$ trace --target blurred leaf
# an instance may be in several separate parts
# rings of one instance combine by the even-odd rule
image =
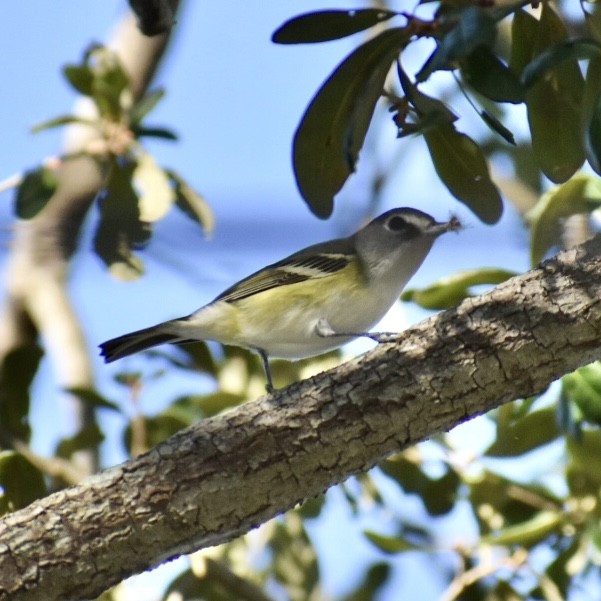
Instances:
[[[568,217],[575,214],[588,213],[597,205],[601,204],[601,184],[597,178],[588,175],[580,174],[561,185],[553,187],[545,193],[526,216],[531,226],[531,259],[532,265],[538,264],[545,256],[550,249],[560,244],[563,222]]]
[[[564,599],[568,599],[568,590],[573,581],[572,574],[570,575],[569,564],[578,553],[582,546],[582,539],[580,535],[566,539],[564,547],[557,555],[553,561],[546,568],[545,572],[548,576],[558,588]]]
[[[140,259],[133,254],[132,250],[147,241],[150,235],[150,227],[140,220],[138,197],[132,185],[132,180],[135,164],[118,165],[115,161],[109,177],[105,196],[99,201],[100,215],[100,221],[94,237],[94,250],[108,267],[111,274],[119,279],[126,280],[137,279],[143,272],[143,265]]]
[[[37,499],[44,497],[47,493],[43,474],[24,457],[14,451],[6,450],[0,452],[0,515],[23,508]]]
[[[593,40],[587,39],[580,39],[578,40],[565,40],[549,46],[526,65],[523,70],[521,76],[522,84],[526,87],[530,87],[538,81],[550,71],[566,61],[574,61],[601,56],[601,44]]]
[[[195,575],[193,571],[189,569],[184,571],[179,575],[170,583],[162,597],[162,601],[232,601],[232,591],[223,585],[219,578],[216,578],[206,571],[202,576]]]
[[[554,407],[551,407],[531,412],[520,419],[504,425],[498,424],[496,438],[494,442],[490,445],[485,454],[492,457],[514,457],[531,451],[556,440],[561,435],[556,420],[556,415]]]
[[[22,219],[30,219],[36,216],[46,205],[55,192],[58,185],[57,177],[53,171],[45,167],[41,167],[26,172],[23,179],[16,192],[15,208],[17,216]]]
[[[491,180],[487,163],[481,150],[477,144],[465,134],[458,132],[452,124],[445,124],[423,133],[436,171],[440,179],[454,196],[469,207],[482,221],[488,224],[496,223],[500,218],[503,206],[499,192]]]
[[[431,478],[424,472],[421,466],[409,460],[403,455],[398,455],[383,462],[379,466],[383,473],[396,481],[407,494],[417,494],[421,499],[429,515],[438,516],[449,513],[454,507],[457,497],[457,490],[460,483],[459,477],[453,469],[447,466],[445,474],[438,478]]]
[[[297,510],[303,520],[314,519],[320,516],[323,509],[325,505],[325,496],[323,494],[308,500],[303,503]]]
[[[424,81],[435,71],[452,69],[456,68],[456,61],[466,57],[481,46],[492,46],[496,38],[497,30],[497,18],[494,12],[475,6],[470,6],[460,11],[455,26],[443,37],[438,46],[415,77],[418,83]]]
[[[159,127],[145,126],[138,125],[136,126],[132,126],[132,131],[136,137],[152,137],[172,141],[178,141],[178,136],[171,130],[163,127]]]
[[[568,455],[567,481],[572,494],[578,496],[592,495],[597,499],[601,485],[601,429],[583,430],[579,439],[571,438],[566,438]]]
[[[582,106],[584,83],[577,60],[573,58],[562,62],[546,72],[544,76],[527,90],[526,101],[533,148],[542,170],[549,179],[556,183],[563,182],[570,178],[582,164],[584,160],[584,150],[581,132]],[[567,32],[563,23],[548,3],[544,3],[542,7],[541,20],[533,23],[527,19],[521,18],[518,23],[528,24],[522,33],[514,22],[513,35],[524,35],[534,29],[534,38],[530,47],[533,60],[549,48],[566,39]]]
[[[482,285],[496,285],[518,274],[517,273],[495,268],[479,268],[481,269],[465,270],[440,279],[424,289],[411,289],[403,291],[400,298],[406,302],[414,302],[425,309],[434,310],[443,310],[454,306],[464,299],[473,295],[470,287]]]
[[[133,124],[139,124],[157,105],[163,98],[165,96],[166,92],[164,88],[160,88],[147,92],[141,99],[136,102],[129,112],[130,118],[130,122]]]
[[[398,15],[396,12],[380,9],[359,9],[355,10],[327,10],[308,13],[295,17],[287,21],[272,34],[272,41],[281,44],[314,43],[338,39],[362,31]]]
[[[601,174],[601,58],[595,57],[590,60],[587,71],[585,82],[583,101],[583,116],[582,114],[583,127],[584,145],[587,159],[591,167],[597,174]]]
[[[539,23],[537,19],[529,13],[521,8],[514,13],[514,17],[512,22],[511,49],[511,53],[509,65],[514,73],[521,73],[528,63],[531,61],[535,54],[535,45],[538,34]]]
[[[159,166],[150,154],[144,152],[139,155],[132,174],[132,181],[138,192],[139,221],[154,222],[163,218],[168,212],[176,198],[167,173]]]
[[[209,205],[204,198],[191,187],[187,183],[181,176],[171,169],[166,169],[165,172],[170,179],[175,191],[176,197],[176,206],[186,215],[194,221],[202,226],[207,233],[213,232],[214,224],[214,217]]]
[[[462,61],[462,74],[466,82],[479,93],[496,102],[507,102],[517,104],[525,101],[525,91],[519,79],[511,69],[504,63],[486,46],[479,46]]]
[[[481,537],[481,542],[492,545],[505,546],[519,545],[528,548],[533,546],[541,542],[550,535],[560,531],[563,524],[563,516],[561,511],[540,511],[534,517],[521,523],[498,530],[498,531]]]
[[[4,433],[26,442],[29,440],[31,431],[29,425],[30,387],[38,369],[40,361],[44,354],[41,348],[36,344],[19,347],[6,354],[0,368],[0,423]]]
[[[65,391],[77,397],[88,405],[97,408],[109,409],[116,412],[121,413],[120,407],[115,403],[105,398],[96,391],[92,389],[74,387],[72,388],[66,388]]]
[[[82,66],[78,65],[67,65],[63,67],[63,74],[73,88],[82,95],[91,96],[94,76],[91,69],[85,65]]]
[[[211,417],[225,410],[239,405],[247,400],[244,395],[220,391],[203,395],[192,395],[180,397],[171,405],[172,410],[177,407],[188,407],[192,406],[200,413],[196,413],[194,421],[197,421],[199,417]]]
[[[383,562],[378,562],[369,567],[363,579],[357,587],[350,593],[343,597],[342,601],[373,601],[381,590],[384,585],[388,582],[391,572],[391,566]]]
[[[295,133],[293,147],[294,170],[298,187],[303,197],[313,212],[322,219],[328,217],[333,209],[333,198],[354,170],[359,151],[362,146],[377,101],[381,95],[385,80],[392,63],[409,39],[407,31],[401,28],[393,28],[383,32],[358,48],[341,63],[316,94],[306,111]]]
[[[601,426],[601,363],[596,362],[578,369],[574,372],[563,377],[561,381],[563,394],[578,406],[585,420],[591,423]]]
[[[316,553],[308,537],[299,514],[293,511],[285,514],[275,525],[273,535],[268,543],[273,555],[273,573],[275,577],[286,589],[289,601],[304,601],[313,597],[319,581],[319,573]]]
[[[478,112],[480,116],[487,126],[494,132],[498,134],[507,142],[515,146],[516,144],[514,136],[512,132],[502,124],[499,120],[486,110],[482,110]]]
[[[69,459],[78,451],[89,449],[97,449],[104,439],[104,434],[96,423],[91,423],[86,425],[74,436],[62,439],[57,446],[56,455],[65,459]]]
[[[97,120],[88,119],[72,115],[64,115],[43,122],[36,125],[31,128],[31,133],[38,133],[45,130],[76,123],[93,127],[98,127],[99,124]]]
[[[418,546],[408,541],[401,536],[392,536],[379,534],[369,530],[365,530],[364,533],[365,537],[381,551],[388,554],[394,554],[408,551],[423,550]]]

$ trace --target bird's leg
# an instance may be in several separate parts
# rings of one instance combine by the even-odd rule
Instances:
[[[262,349],[256,348],[255,351],[257,352],[261,359],[265,374],[267,380],[266,389],[269,394],[273,393],[274,389],[270,367],[267,353]]]
[[[326,338],[335,337],[366,337],[371,339],[378,343],[384,343],[393,341],[397,339],[399,335],[398,333],[390,332],[335,332],[325,318],[321,318],[316,324],[315,331],[318,336]]]

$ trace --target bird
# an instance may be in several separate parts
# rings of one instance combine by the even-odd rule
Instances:
[[[274,390],[269,358],[299,359],[321,354],[337,348],[358,337],[367,336],[379,342],[385,337],[369,331],[386,313],[398,299],[402,290],[423,262],[437,238],[447,232],[460,230],[462,225],[455,215],[446,222],[438,222],[428,214],[417,209],[404,207],[389,210],[374,219],[353,235],[312,245],[257,271],[228,288],[213,300],[189,315],[125,334],[102,343],[99,347],[106,363],[167,343],[182,344],[203,340],[209,340],[250,349],[260,356],[265,373],[267,392]]]

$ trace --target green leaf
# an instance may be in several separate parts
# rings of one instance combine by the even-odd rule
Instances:
[[[544,194],[528,214],[527,218],[531,225],[531,259],[532,265],[536,265],[542,260],[549,250],[560,243],[561,237],[563,220],[571,215],[590,212],[593,208],[601,203],[601,183],[596,177],[580,174],[561,185],[552,188]]]
[[[576,58],[571,58],[556,65],[527,90],[526,101],[533,149],[542,170],[549,179],[556,183],[563,182],[570,178],[582,164],[585,157],[581,130],[584,81]],[[563,23],[548,3],[544,3],[540,20],[535,27],[536,31],[532,48],[534,57],[538,57],[551,47],[565,40],[567,32]]]
[[[498,134],[507,142],[515,146],[516,144],[514,136],[512,132],[502,124],[499,120],[486,110],[483,110],[478,113],[482,119],[491,130]]]
[[[562,378],[562,392],[565,397],[573,402],[577,405],[586,421],[597,425],[601,425],[601,365],[598,361],[589,365],[583,367],[572,373],[567,375]]]
[[[383,535],[370,530],[365,530],[363,533],[367,539],[381,551],[388,554],[395,554],[403,552],[419,550],[423,550],[418,546],[408,541],[401,536],[395,536]]]
[[[566,438],[568,457],[567,480],[572,495],[581,496],[592,495],[597,499],[601,485],[601,430],[595,429],[593,430],[583,430],[578,439],[570,437]]]
[[[588,59],[601,56],[601,44],[592,39],[580,39],[578,40],[565,40],[552,45],[548,47],[534,58],[531,62],[527,64],[522,72],[521,77],[522,84],[526,87],[530,87],[538,81],[550,71],[566,61],[575,61],[584,59]]]
[[[30,435],[29,417],[30,395],[29,390],[44,352],[36,343],[16,348],[8,353],[0,366],[0,390],[4,391],[0,398],[0,423],[4,432],[8,435],[27,442]]]
[[[22,219],[30,219],[36,216],[46,205],[55,192],[58,185],[57,177],[53,171],[45,167],[41,167],[26,172],[23,179],[16,192],[15,209],[17,216]]]
[[[281,44],[314,43],[342,38],[369,28],[389,19],[399,14],[392,11],[380,9],[359,9],[355,10],[329,10],[312,12],[300,15],[287,21],[272,34],[272,41]]]
[[[389,581],[392,570],[391,566],[387,563],[383,562],[378,562],[373,564],[368,568],[364,577],[360,583],[356,586],[352,592],[344,596],[341,601],[372,601],[380,597],[379,593],[384,585]]]
[[[202,226],[204,230],[208,233],[212,232],[214,225],[214,217],[211,208],[203,196],[198,193],[177,173],[173,170],[167,168],[165,171],[171,182],[174,187],[176,198],[176,205],[183,213],[194,221]]]
[[[38,133],[45,130],[76,123],[93,127],[98,127],[99,123],[97,120],[88,119],[72,115],[64,115],[46,121],[36,125],[31,128],[31,133]]]
[[[150,235],[150,227],[140,220],[140,214],[138,197],[132,185],[132,180],[135,164],[129,163],[122,166],[115,162],[109,177],[104,197],[99,201],[100,215],[100,221],[94,236],[94,250],[105,263],[114,277],[123,280],[130,280],[137,279],[143,272],[143,265],[140,259],[133,254],[132,250],[138,247],[147,241]]]
[[[587,71],[584,90],[582,116],[584,144],[586,157],[591,167],[597,174],[601,174],[601,58],[595,57],[590,60]]]
[[[164,88],[159,88],[148,92],[138,101],[134,104],[129,113],[132,125],[140,123],[157,105],[163,98],[165,96],[166,92]]]
[[[471,287],[483,285],[496,285],[518,274],[517,273],[496,268],[483,268],[471,270],[465,270],[440,279],[424,289],[409,289],[404,291],[401,296],[401,300],[407,302],[414,302],[424,308],[431,310],[443,310],[454,306],[464,299],[473,295]]]
[[[501,217],[503,205],[499,192],[491,180],[487,163],[481,150],[477,144],[465,134],[458,132],[452,124],[445,124],[423,133],[428,146],[436,172],[443,183],[456,198],[465,204],[484,222],[490,224],[496,223]]]
[[[496,102],[507,102],[515,104],[525,102],[525,91],[519,79],[511,69],[504,63],[485,45],[477,48],[462,61],[461,72],[466,82],[479,93]]]
[[[514,73],[521,73],[528,63],[531,61],[535,54],[535,45],[538,33],[539,22],[536,18],[526,11],[520,9],[515,12],[512,23],[510,67]]]
[[[177,198],[167,173],[160,167],[149,153],[140,153],[132,173],[132,181],[138,194],[139,220],[145,222],[154,222],[163,218],[167,213]]]
[[[167,128],[161,127],[153,127],[151,126],[147,127],[138,125],[134,125],[131,129],[136,137],[152,137],[165,140],[174,141],[178,141],[178,136],[174,132]]]
[[[63,74],[73,88],[82,95],[91,96],[94,77],[93,73],[89,66],[85,65],[66,65],[63,69]]]
[[[497,17],[495,13],[483,8],[473,6],[469,6],[460,11],[456,24],[442,39],[438,46],[428,59],[416,76],[417,82],[425,81],[434,71],[454,69],[458,60],[466,57],[481,46],[493,46],[497,33]]]
[[[528,548],[533,546],[541,542],[549,536],[554,533],[560,532],[563,522],[563,517],[561,511],[541,511],[532,518],[519,524],[502,529],[494,533],[481,537],[481,542],[486,544],[504,546],[517,545]]]
[[[116,412],[121,413],[120,407],[115,403],[107,399],[94,390],[86,388],[73,387],[71,388],[66,388],[65,391],[70,394],[76,396],[88,405],[97,408],[109,409]]]
[[[12,511],[25,507],[37,499],[44,497],[47,492],[43,474],[25,458],[13,450],[0,451],[0,515]]]
[[[83,450],[93,449],[97,449],[104,440],[104,435],[97,423],[91,423],[86,425],[77,433],[73,436],[62,439],[57,446],[56,455],[65,459],[70,459],[76,453]]]
[[[498,422],[496,438],[486,451],[486,455],[492,457],[515,457],[539,448],[556,440],[561,434],[557,425],[555,407],[551,407],[534,411],[519,419],[503,425]]]
[[[408,32],[400,27],[385,31],[358,48],[344,60],[322,86],[309,105],[294,136],[293,157],[295,176],[301,194],[313,212],[322,219],[328,217],[333,209],[333,198],[354,170],[359,151],[363,143],[377,101],[381,95],[385,80],[392,63],[408,40]]]

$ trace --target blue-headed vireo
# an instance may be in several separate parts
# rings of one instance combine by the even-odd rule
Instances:
[[[260,270],[230,287],[208,304],[189,315],[117,337],[100,345],[101,353],[107,363],[163,343],[181,344],[201,340],[212,340],[253,350],[261,356],[266,375],[268,391],[274,390],[267,357],[296,359],[317,355],[339,347],[356,337],[365,336],[378,340],[378,335],[367,333],[385,314],[399,297],[400,292],[422,263],[437,237],[446,232],[460,230],[461,224],[455,216],[445,223],[436,222],[429,214],[411,208],[397,208],[382,214],[352,236],[310,246]]]

